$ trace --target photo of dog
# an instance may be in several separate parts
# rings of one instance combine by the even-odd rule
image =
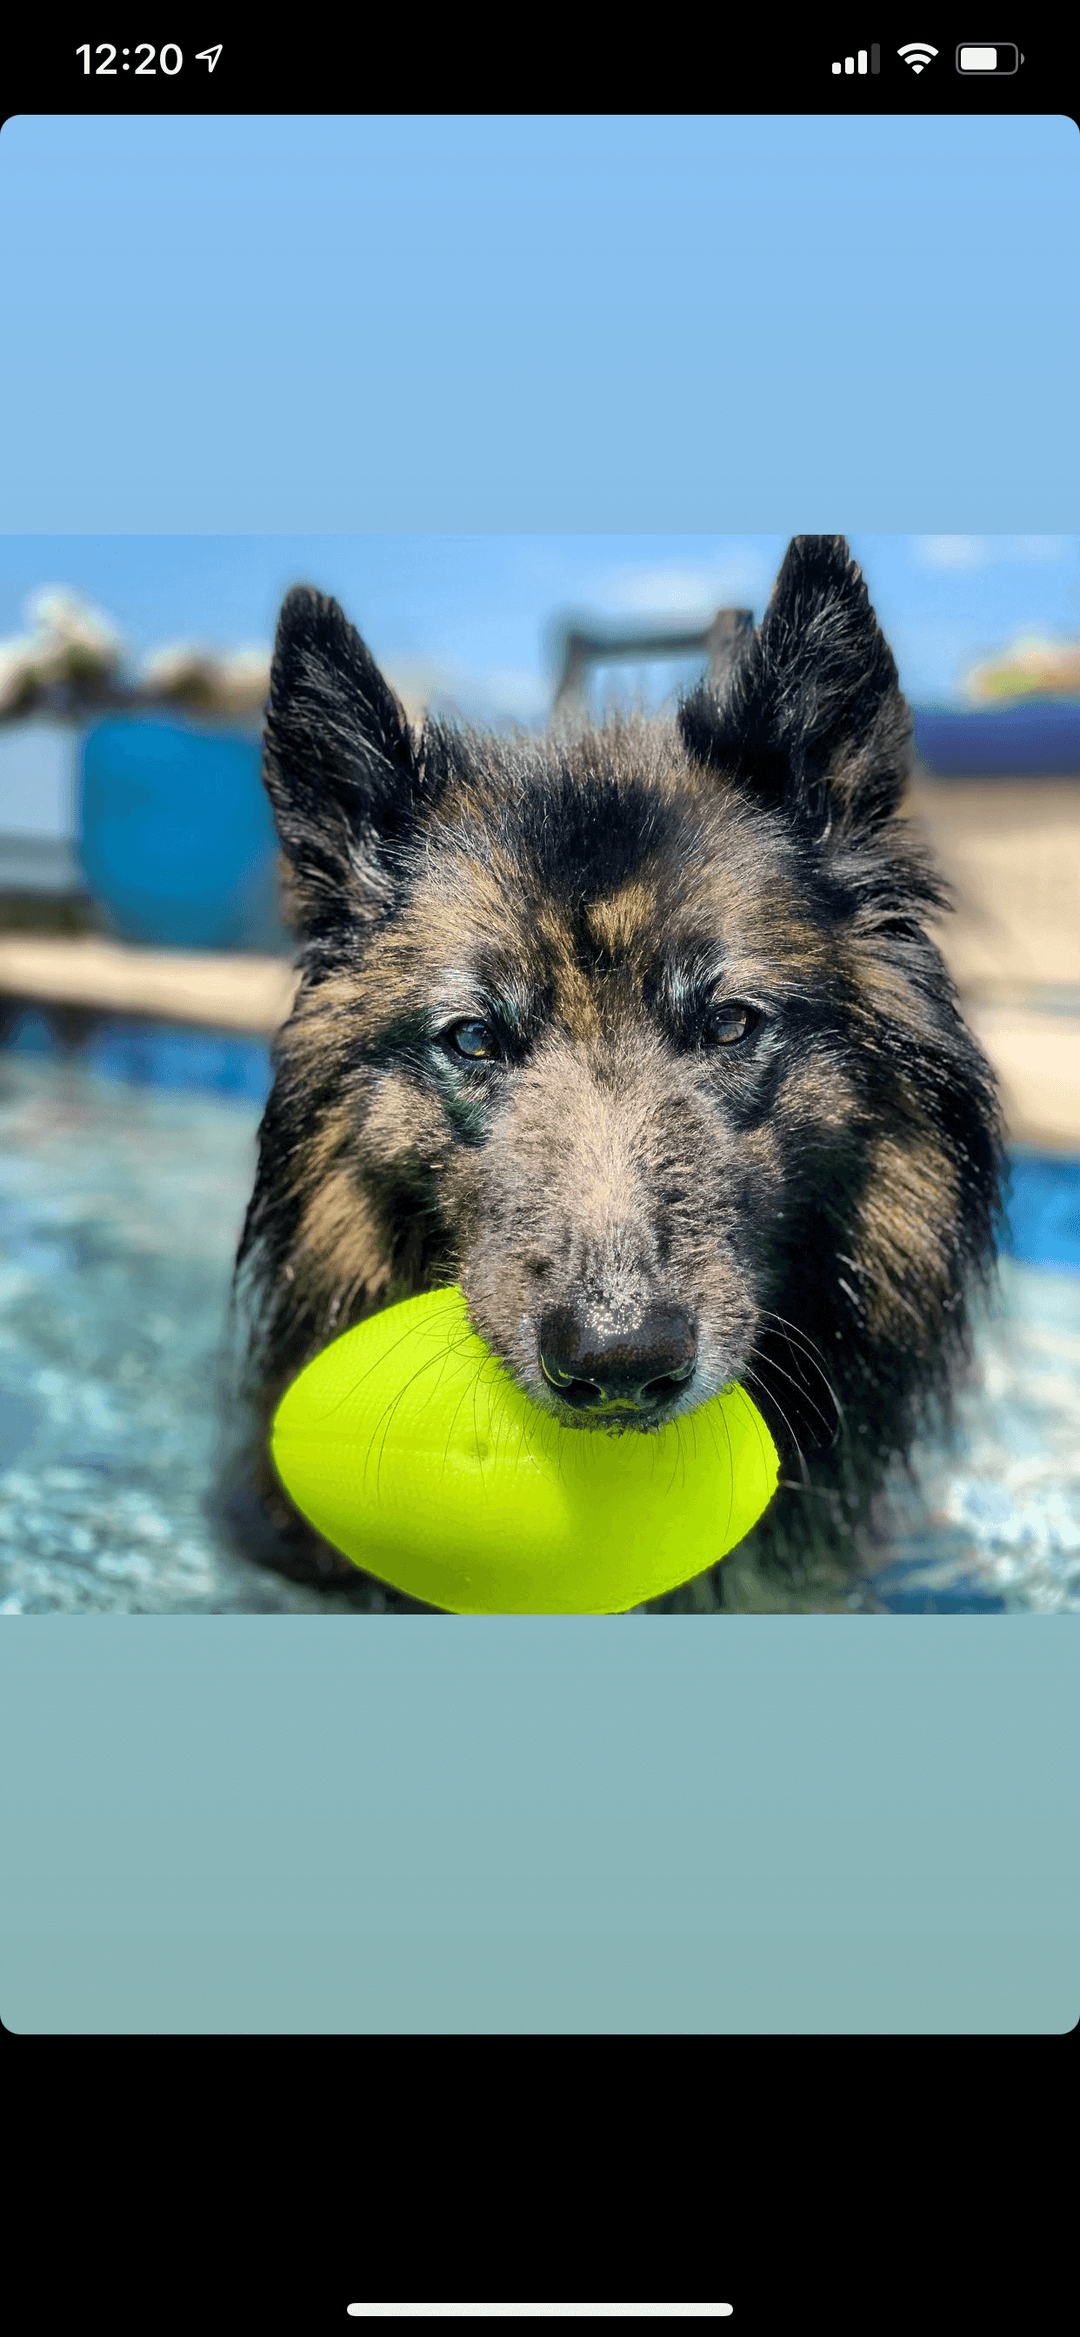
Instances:
[[[781,1483],[747,1554],[776,1599],[823,1567],[841,1578],[864,1565],[883,1488],[929,1418],[944,1419],[968,1351],[971,1304],[993,1270],[1004,1162],[993,1074],[965,1024],[928,922],[947,905],[946,890],[901,816],[912,730],[893,659],[843,537],[800,537],[790,544],[760,627],[733,641],[728,668],[692,690],[668,723],[633,716],[509,737],[433,720],[415,729],[337,602],[301,586],[280,613],[265,732],[264,776],[284,857],[301,982],[279,1036],[233,1291],[245,1347],[221,1511],[235,1545],[299,1580],[339,1584],[358,1576],[293,1510],[267,1458],[268,1429],[281,1394],[322,1347],[375,1310],[453,1282],[462,1286],[474,1327],[534,1405],[580,1433],[648,1434],[741,1381],[767,1421],[781,1456]],[[709,1604],[724,1607],[736,1562],[714,1568]]]

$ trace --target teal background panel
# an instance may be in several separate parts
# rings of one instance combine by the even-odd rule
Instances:
[[[370,2033],[389,2032],[1064,2033],[1080,2014],[1080,1845],[1075,1824],[1080,1636],[1067,1617],[847,1618],[587,1619],[28,1618],[0,1633],[0,1760],[3,1866],[0,2015],[14,2033]]]

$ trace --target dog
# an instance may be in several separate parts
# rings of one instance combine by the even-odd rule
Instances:
[[[236,1394],[245,1428],[222,1508],[235,1544],[299,1579],[352,1589],[357,1602],[426,1611],[360,1575],[298,1518],[267,1459],[268,1428],[282,1391],[325,1344],[375,1310],[441,1285],[460,1284],[475,1328],[533,1404],[579,1433],[647,1433],[688,1416],[733,1380],[744,1384],[768,1423],[781,1458],[779,1491],[744,1548],[654,1608],[808,1604],[870,1563],[887,1484],[930,1419],[945,1419],[969,1350],[972,1301],[992,1272],[1001,1217],[1003,1154],[997,1093],[926,925],[948,907],[948,891],[901,816],[912,722],[860,572],[843,537],[796,537],[789,546],[762,622],[733,643],[728,669],[685,695],[675,716],[506,737],[431,720],[416,730],[338,604],[301,586],[280,610],[265,730],[264,774],[282,850],[300,977],[294,1008],[273,1045],[273,1083],[259,1132],[257,1175],[237,1256],[232,1306],[246,1343]]]

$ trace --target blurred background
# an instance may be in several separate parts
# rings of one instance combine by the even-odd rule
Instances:
[[[542,730],[556,707],[670,706],[744,625],[760,620],[786,543],[782,537],[52,538],[0,543],[0,1611],[327,1611],[327,1601],[244,1567],[217,1548],[201,1508],[215,1437],[213,1380],[231,1264],[253,1178],[257,1121],[269,1082],[269,1039],[291,1000],[290,940],[280,917],[276,842],[259,775],[259,737],[276,612],[290,584],[309,581],[340,599],[417,721],[427,712]],[[938,937],[1003,1089],[1013,1169],[1008,1251],[997,1308],[986,1319],[959,1447],[924,1453],[917,1501],[898,1499],[896,1532],[860,1605],[891,1612],[1080,1605],[1080,547],[1076,538],[851,538],[915,714],[916,764],[908,805],[954,884],[958,908]],[[681,1604],[709,1603],[689,1585]]]

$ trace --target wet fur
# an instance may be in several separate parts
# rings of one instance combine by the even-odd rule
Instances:
[[[307,1529],[276,1484],[264,1448],[277,1398],[322,1345],[373,1310],[448,1281],[462,1283],[476,1327],[539,1406],[568,1416],[539,1362],[539,1325],[571,1307],[614,1340],[655,1307],[680,1306],[695,1325],[697,1366],[675,1416],[740,1378],[768,1418],[782,1457],[782,1487],[750,1542],[695,1590],[656,1605],[725,1605],[749,1563],[763,1602],[783,1604],[810,1581],[845,1581],[864,1559],[883,1482],[932,1412],[943,1413],[967,1350],[969,1300],[993,1262],[1002,1173],[992,1074],[964,1025],[927,921],[947,906],[943,887],[900,818],[911,730],[893,662],[843,538],[809,538],[792,542],[760,629],[739,643],[722,683],[698,687],[669,724],[622,719],[581,733],[507,739],[431,722],[417,737],[360,639],[333,602],[301,587],[281,610],[266,728],[264,773],[285,857],[302,974],[293,1012],[274,1043],[274,1083],[260,1130],[257,1177],[238,1254],[235,1299],[246,1337],[240,1441],[221,1477],[220,1511],[239,1546],[302,1579],[350,1585],[356,1604],[372,1604],[372,1585]],[[462,1062],[442,1034],[471,1017],[499,1034],[498,1060]],[[715,1001],[749,1004],[760,1019],[739,1044],[715,1043]]]

